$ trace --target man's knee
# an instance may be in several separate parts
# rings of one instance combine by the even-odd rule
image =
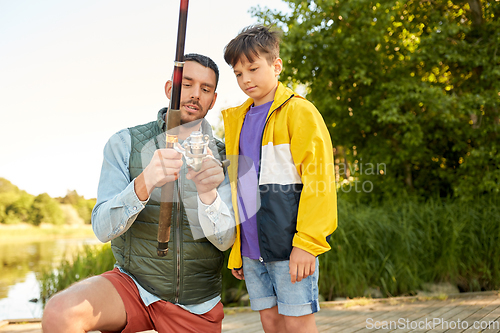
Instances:
[[[82,332],[102,328],[105,330],[116,331],[125,326],[127,318],[123,301],[111,282],[107,279],[101,276],[95,276],[79,282],[53,296],[48,302],[45,308],[42,320],[42,327],[45,332]]]
[[[99,282],[100,277],[92,277],[78,282],[66,289],[57,293],[49,299],[44,309],[42,320],[42,326],[45,332],[55,332],[84,331],[92,320],[94,305],[92,300],[92,296],[96,291],[92,289],[99,289],[95,282]]]
[[[42,320],[42,327],[44,332],[62,332],[66,331],[69,327],[74,325],[78,322],[75,311],[77,309],[73,306],[70,306],[68,297],[70,296],[66,293],[62,292],[57,294],[50,298],[46,305],[44,309]]]

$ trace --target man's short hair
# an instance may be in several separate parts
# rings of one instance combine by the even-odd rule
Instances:
[[[279,57],[280,32],[279,31],[268,26],[258,25],[253,25],[243,29],[236,37],[227,44],[224,50],[224,58],[227,63],[233,67],[241,60],[242,56],[245,56],[249,62],[253,62],[255,57],[264,56],[270,65]]]
[[[214,61],[210,58],[206,56],[194,53],[190,53],[185,55],[184,56],[184,61],[193,61],[198,63],[203,66],[211,69],[214,71],[216,78],[216,83],[215,87],[217,87],[219,78],[219,71],[218,67]]]

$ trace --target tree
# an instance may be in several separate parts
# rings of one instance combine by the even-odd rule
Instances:
[[[36,196],[33,202],[30,218],[31,223],[38,226],[43,223],[53,224],[56,225],[60,225],[64,223],[64,216],[63,212],[60,207],[59,203],[54,199],[50,197],[47,193],[43,193],[37,196]]]
[[[4,178],[1,178],[0,176],[0,193],[4,193],[9,192],[17,193],[20,192],[19,188],[11,183],[11,182]]]
[[[91,224],[91,214],[94,207],[96,203],[96,199],[86,199],[78,194],[76,190],[72,191],[68,191],[65,197],[59,199],[59,202],[65,204],[71,204],[75,209],[77,211],[79,216],[83,219],[86,224]]]
[[[8,206],[5,211],[6,211],[7,216],[15,217],[15,220],[19,222],[29,222],[30,213],[32,206],[34,202],[34,196],[27,193],[23,191],[19,196],[18,199]]]
[[[402,189],[424,195],[434,194],[470,197],[474,194],[500,191],[499,117],[500,93],[500,19],[500,2],[475,0],[463,1],[411,0],[407,1],[333,0],[302,1],[297,0],[285,0],[291,8],[290,14],[257,8],[252,11],[264,23],[277,23],[284,31],[281,53],[285,69],[280,78],[290,85],[305,85],[308,97],[322,113],[330,131],[335,146],[344,151],[349,161],[358,165],[357,177],[373,182],[375,191],[392,195]],[[384,174],[362,174],[362,165],[386,165]]]
[[[33,196],[24,191],[21,190],[5,178],[0,178],[0,223],[9,224],[15,224],[27,221],[32,202],[33,202]]]

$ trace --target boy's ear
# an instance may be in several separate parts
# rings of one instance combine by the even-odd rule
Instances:
[[[168,99],[171,99],[172,83],[172,81],[168,80],[165,85],[165,93]]]
[[[277,58],[274,62],[273,67],[274,65],[274,71],[276,76],[278,76],[281,72],[283,68],[283,63],[281,58]]]

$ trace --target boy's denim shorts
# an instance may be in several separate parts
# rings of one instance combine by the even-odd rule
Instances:
[[[310,276],[294,284],[291,283],[291,277],[289,273],[289,260],[269,262],[266,263],[243,256],[243,271],[247,290],[249,294],[251,310],[258,311],[271,308],[277,305],[279,313],[286,316],[302,316],[314,313],[319,311],[318,290],[319,264],[317,257],[316,259],[315,272]]]

